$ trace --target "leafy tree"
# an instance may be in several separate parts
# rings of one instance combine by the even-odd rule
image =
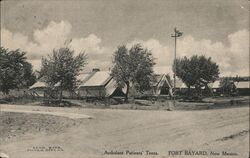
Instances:
[[[219,84],[220,90],[223,94],[234,95],[232,94],[236,93],[236,87],[232,79],[228,77],[223,78],[220,82],[220,86]]]
[[[128,100],[129,89],[131,85],[133,85],[137,91],[142,92],[146,90],[150,89],[150,83],[154,80],[153,69],[154,64],[155,66],[154,59],[151,53],[148,49],[144,49],[140,44],[135,44],[137,45],[132,46],[132,48],[128,50],[123,44],[123,46],[119,46],[117,50],[114,53],[113,67],[111,72],[111,76],[115,79],[118,85],[118,86],[122,88],[126,86],[125,102],[129,101]]]
[[[216,63],[212,61],[210,57],[208,58],[207,59],[204,55],[200,56],[195,55],[190,58],[185,57],[177,59],[176,60],[176,76],[178,77],[187,85],[188,89],[188,94],[189,96],[191,86],[194,86],[199,94],[201,94],[201,88],[204,87],[207,89],[209,89],[211,93],[212,93],[208,86],[208,84],[213,82],[217,79],[219,78],[219,67]],[[173,69],[175,72],[174,66],[173,64]]]
[[[65,90],[72,90],[76,88],[77,82],[77,78],[76,78],[79,74],[80,72],[86,64],[87,58],[86,54],[83,52],[80,53],[76,56],[74,56],[74,50],[70,50],[70,49],[66,47],[67,48],[61,48],[57,50],[53,50],[52,54],[47,57],[42,59],[42,65],[41,69],[39,73],[39,77],[44,79],[44,81],[48,84],[50,88],[54,88],[55,84],[59,84],[57,85],[60,91],[60,101],[62,98],[62,91]]]
[[[26,88],[33,84],[35,82],[36,78],[32,70],[32,65],[26,61],[26,52],[23,52],[18,49],[14,51],[9,51],[3,47],[1,47],[0,50],[0,89],[4,94],[8,94],[10,89],[21,88]]]
[[[36,82],[36,76],[32,69],[32,65],[29,63],[27,62],[23,64],[24,70],[22,76],[23,79],[21,83],[22,83],[22,87],[30,87],[32,85]]]

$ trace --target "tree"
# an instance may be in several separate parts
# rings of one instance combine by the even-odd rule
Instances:
[[[223,94],[234,95],[232,94],[236,93],[237,89],[236,91],[236,87],[233,81],[230,77],[227,77],[223,78],[220,82],[219,88],[220,86],[220,90]]]
[[[200,56],[195,55],[190,58],[190,59],[186,57],[180,58],[175,60],[176,64],[176,71],[175,73],[177,77],[178,77],[187,85],[188,89],[188,96],[190,93],[190,86],[194,86],[199,95],[200,93],[201,95],[201,88],[204,87],[210,91],[211,92],[209,86],[208,88],[208,84],[213,82],[217,79],[219,78],[219,67],[216,63],[212,61],[210,57],[206,58],[204,55]],[[173,70],[175,70],[174,65],[173,66]]]
[[[3,48],[5,47],[1,47],[0,50],[0,89],[4,94],[8,94],[10,89],[21,88],[26,88],[33,84],[35,82],[36,78],[32,70],[32,65],[25,60],[27,60],[26,56],[26,52],[21,51],[18,49],[14,51],[8,51],[10,50]]]
[[[25,88],[30,86],[34,84],[36,81],[36,76],[32,69],[32,65],[29,63],[27,62],[23,64],[24,69],[22,77],[23,78],[22,83],[22,87],[26,87]]]
[[[39,77],[43,79],[49,86],[52,90],[57,83],[57,85],[60,91],[60,101],[62,98],[62,91],[65,90],[73,90],[76,88],[77,84],[77,78],[76,78],[83,69],[83,68],[87,63],[87,57],[84,51],[75,56],[74,55],[74,50],[70,50],[70,49],[66,47],[67,48],[61,48],[57,50],[53,50],[52,54],[47,56],[47,58],[42,58],[42,65],[41,69],[39,73]]]
[[[128,97],[129,91],[130,86],[133,85],[137,91],[142,92],[151,88],[150,82],[154,81],[153,68],[154,64],[155,65],[154,61],[154,57],[153,59],[152,54],[148,49],[141,48],[143,47],[139,44],[135,44],[137,45],[132,46],[130,50],[127,49],[126,46],[119,46],[117,50],[114,53],[113,67],[111,71],[111,75],[116,81],[119,87],[122,88],[126,86],[125,101],[126,102],[128,101]]]

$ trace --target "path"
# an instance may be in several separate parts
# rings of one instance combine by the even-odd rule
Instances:
[[[59,112],[64,112],[88,114],[96,119],[86,119],[80,125],[73,128],[64,133],[29,140],[25,140],[11,143],[1,147],[4,151],[8,151],[9,155],[14,158],[34,158],[38,157],[55,158],[69,158],[106,157],[104,154],[105,150],[110,151],[144,151],[148,150],[159,153],[159,157],[164,158],[170,157],[167,151],[174,150],[200,150],[220,152],[224,151],[238,153],[230,158],[244,158],[249,156],[249,107],[238,108],[200,111],[154,111],[132,110],[89,109],[65,108],[49,108],[50,111],[55,110]],[[61,147],[64,151],[50,152],[27,151],[35,147]],[[44,110],[48,108],[26,106],[22,108]],[[150,156],[135,156],[133,157],[151,157]],[[127,157],[126,154],[120,157]],[[223,156],[214,156],[216,158]],[[117,155],[112,157],[118,157]],[[210,154],[208,157],[211,158]]]

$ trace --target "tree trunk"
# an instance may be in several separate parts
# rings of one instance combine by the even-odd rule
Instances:
[[[60,104],[62,101],[62,96],[63,90],[60,90],[60,94],[59,98]]]
[[[125,97],[124,103],[125,101],[127,103],[128,102],[128,98],[129,88],[129,82],[127,82],[126,85],[127,86],[126,89],[127,87]]]
[[[197,85],[195,85],[196,96],[193,97],[196,99],[198,99],[200,96],[200,89],[199,91],[200,87]]]
[[[211,89],[208,85],[209,84],[205,84],[206,90],[207,88],[211,96],[214,96],[213,93],[212,87]]]
[[[188,85],[188,99],[190,96],[190,85]]]
[[[9,89],[6,89],[2,90],[3,94],[5,95],[9,95]]]

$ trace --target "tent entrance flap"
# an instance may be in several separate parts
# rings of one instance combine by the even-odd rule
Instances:
[[[117,87],[110,96],[111,97],[121,97],[125,95],[121,88]]]
[[[169,88],[162,86],[164,87],[161,87],[160,91],[160,95],[169,95]]]

